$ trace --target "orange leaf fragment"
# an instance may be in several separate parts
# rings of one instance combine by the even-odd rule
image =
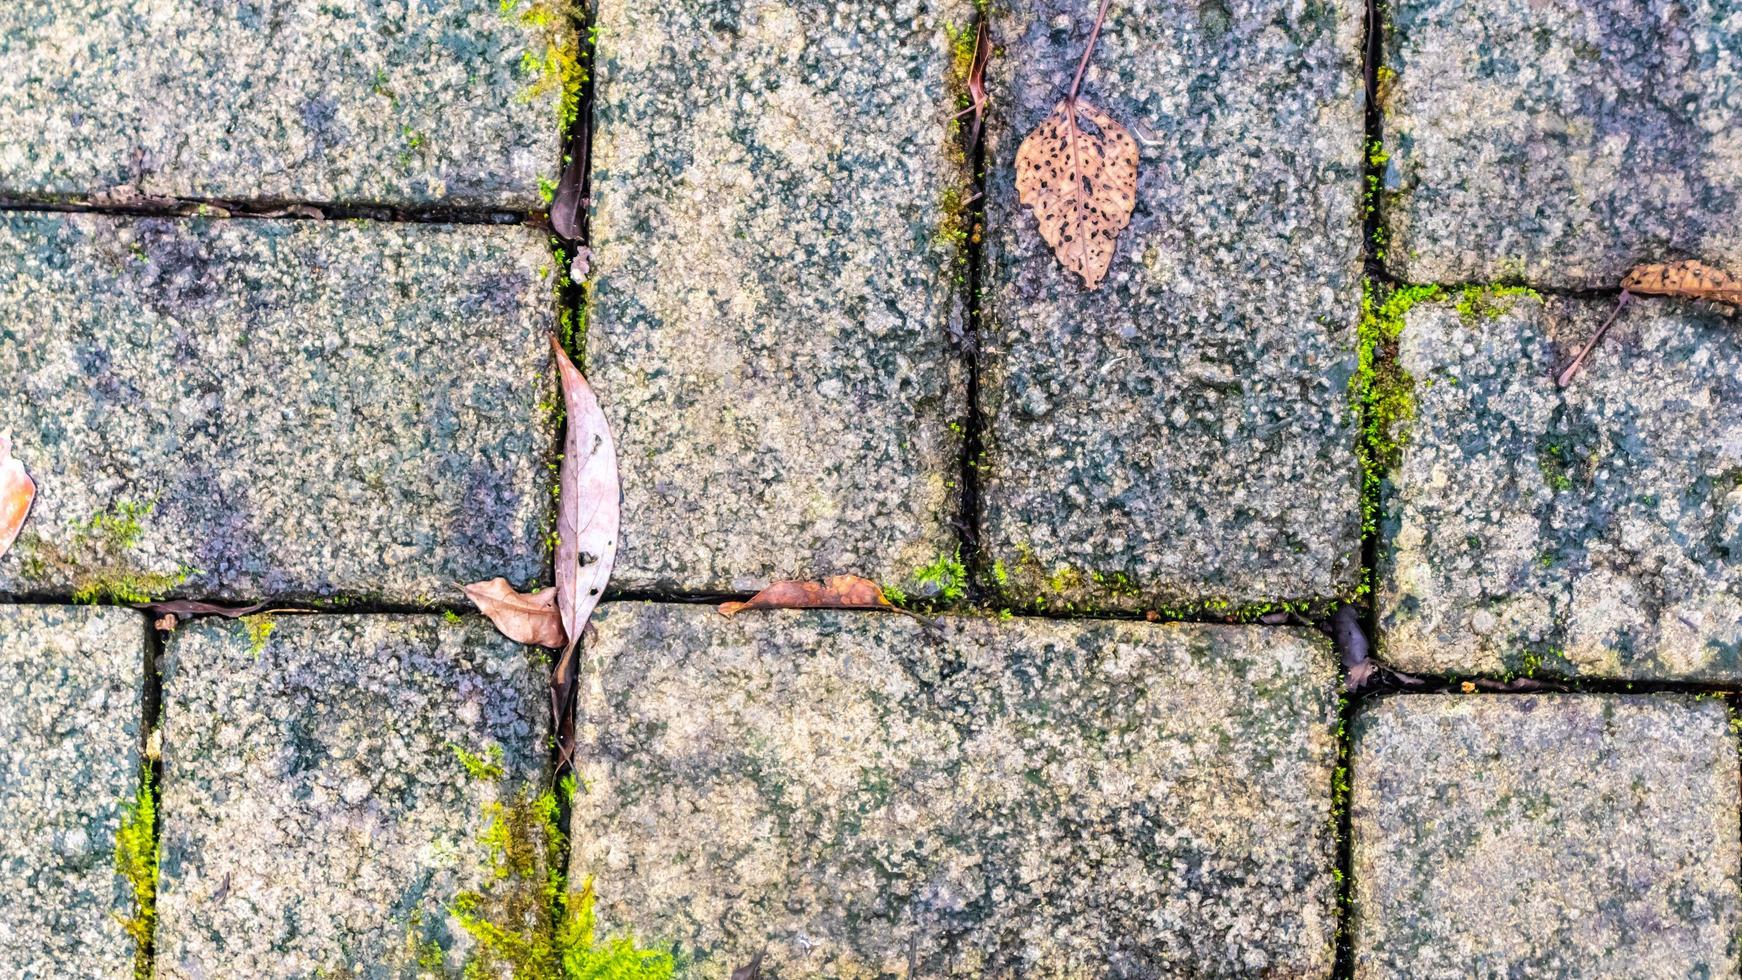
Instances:
[[[1050,115],[1023,140],[1016,157],[1016,184],[1020,202],[1033,209],[1041,235],[1066,269],[1082,277],[1086,289],[1097,289],[1111,265],[1120,233],[1128,225],[1136,203],[1138,172],[1138,147],[1130,133],[1110,116],[1080,98],[1069,97],[1059,102]]]
[[[1742,305],[1742,282],[1721,270],[1694,259],[1670,263],[1657,263],[1638,266],[1628,272],[1621,282],[1623,290],[1637,294],[1670,296],[1702,300],[1729,305]]]
[[[11,456],[11,430],[0,431],[0,556],[4,556],[16,539],[30,511],[35,495],[35,484],[25,469],[22,462]]]
[[[503,577],[493,579],[464,586],[463,591],[505,636],[520,643],[557,649],[564,648],[566,641],[554,586],[529,594],[520,593]]]
[[[720,613],[729,617],[741,611],[755,609],[895,609],[877,583],[855,575],[835,575],[823,582],[790,580],[773,583],[745,602],[725,602],[719,608]]]

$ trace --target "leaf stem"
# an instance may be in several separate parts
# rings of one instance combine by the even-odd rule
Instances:
[[[1559,387],[1566,387],[1597,344],[1610,328],[1624,309],[1629,305],[1633,298],[1632,294],[1624,290],[1620,295],[1617,306],[1592,337],[1555,380]]]
[[[1067,100],[1074,104],[1080,88],[1081,83],[1094,50],[1110,5],[1111,0],[1101,0],[1098,13],[1090,35],[1073,80]]]

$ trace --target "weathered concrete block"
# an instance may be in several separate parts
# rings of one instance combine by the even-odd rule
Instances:
[[[266,5],[238,0],[164,4],[150,0],[26,0],[0,6],[0,195],[74,197],[131,192],[176,197],[533,209],[540,207],[539,179],[555,180],[559,160],[561,73],[539,68],[548,56],[577,50],[577,33],[556,19],[543,27],[531,21],[561,5],[545,0],[483,0],[445,0],[440,4],[369,0],[290,0]]]
[[[581,719],[583,792],[575,799],[571,880],[595,879],[602,926],[675,951],[698,977],[724,977],[765,945],[781,976],[1329,975],[1334,931],[1331,802],[1339,689],[1331,651],[1317,634],[1283,629],[951,618],[922,622],[895,614],[774,613],[726,619],[707,607],[609,604],[598,619]]]
[[[1734,326],[1722,317],[1676,301],[1644,300],[1628,310],[1568,389],[1558,389],[1551,378],[1614,308],[1607,302],[1516,297],[1465,300],[1462,314],[1450,297],[1411,308],[1400,341],[1400,363],[1413,380],[1415,415],[1400,464],[1383,496],[1379,582],[1381,654],[1401,669],[1442,673],[1544,672],[1647,679],[1734,680],[1742,676],[1742,347]]]
[[[1668,696],[1393,696],[1361,712],[1355,727],[1352,788],[1355,977],[1419,979],[1532,976],[1734,976],[1738,970],[1739,836],[1737,746],[1724,702]]]
[[[1388,161],[1382,186],[1387,265],[1399,278],[1416,282],[1486,282],[1504,278],[1557,287],[1614,287],[1634,263],[1694,255],[1736,271],[1742,260],[1742,17],[1729,0],[1404,0],[1391,4],[1381,85]]]
[[[82,607],[0,605],[0,768],[0,895],[4,895],[4,925],[0,927],[0,971],[10,977],[132,978],[135,949],[121,922],[133,914],[131,886],[116,872],[116,839],[125,806],[136,798],[140,784],[146,625],[143,615],[129,610]]]
[[[157,975],[168,979],[232,975],[397,977],[410,975],[420,957],[457,969],[476,948],[450,915],[449,902],[491,879],[490,851],[480,836],[492,820],[491,805],[519,806],[547,780],[548,699],[540,664],[477,617],[453,623],[434,616],[289,616],[272,621],[198,621],[172,634],[164,660],[164,772]]]
[[[967,26],[975,16],[972,0],[846,0],[825,6],[788,0],[741,4],[601,0],[593,181],[593,272],[588,337],[590,374],[615,432],[624,489],[623,533],[614,582],[625,588],[746,591],[776,579],[852,572],[892,583],[956,547],[957,480],[967,375],[949,339],[962,331],[965,276],[961,214],[970,179],[948,122],[953,111],[950,25]]]
[[[987,328],[981,394],[987,421],[983,535],[1000,591],[1012,602],[1133,609],[1220,600],[1245,604],[1352,592],[1359,577],[1359,488],[1349,396],[1361,278],[1361,10],[1358,4],[1282,5],[1249,1],[1113,6],[1082,93],[1131,130],[1141,149],[1136,211],[1102,287],[1090,293],[1054,259],[1016,195],[1012,163],[1021,140],[1065,94],[1093,19],[1095,5],[1061,0],[1018,0],[999,7],[994,23],[1007,55],[993,61],[994,110],[988,144]]]
[[[101,216],[10,214],[0,221],[0,419],[14,429],[14,453],[38,477],[39,499],[17,546],[0,561],[0,592],[97,595],[135,602],[141,595],[196,594],[209,598],[365,596],[402,604],[458,595],[454,584],[501,575],[525,583],[544,573],[556,432],[545,405],[553,400],[548,340],[555,309],[539,269],[551,260],[541,237],[530,229],[273,221],[119,220]]]

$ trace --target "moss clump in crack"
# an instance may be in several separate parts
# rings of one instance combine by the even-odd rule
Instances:
[[[122,926],[135,945],[134,974],[136,980],[150,980],[152,973],[152,954],[156,914],[155,903],[159,869],[155,798],[151,770],[148,762],[142,768],[137,794],[133,801],[123,804],[122,819],[115,838],[115,870],[127,884],[131,895],[132,914],[120,919]]]
[[[583,87],[588,77],[581,60],[582,51],[578,27],[583,20],[579,10],[570,0],[500,0],[501,12],[529,30],[535,40],[535,47],[522,53],[519,67],[522,75],[531,80],[522,97],[530,101],[554,94],[558,96],[558,128],[565,131],[578,119]]]
[[[1416,304],[1441,297],[1444,291],[1438,285],[1389,287],[1370,281],[1364,287],[1358,331],[1357,367],[1349,385],[1362,430],[1357,450],[1364,476],[1363,529],[1368,532],[1376,531],[1378,486],[1385,475],[1400,462],[1402,450],[1408,439],[1408,427],[1415,414],[1415,379],[1401,366],[1397,351],[1407,314]]]
[[[103,602],[126,604],[143,604],[184,583],[195,570],[180,565],[175,573],[140,572],[129,556],[144,535],[144,523],[153,513],[155,504],[123,501],[82,521],[71,522],[61,544],[29,531],[19,539],[19,552],[26,577],[72,582],[72,601],[83,604]]]
[[[958,550],[949,555],[939,554],[933,562],[917,570],[913,577],[914,581],[926,589],[938,602],[953,603],[966,596],[967,572]]]
[[[1519,298],[1540,299],[1540,294],[1530,287],[1513,285],[1467,286],[1460,292],[1456,307],[1461,322],[1468,324],[1478,320],[1492,320],[1510,311]]]
[[[270,614],[263,613],[242,617],[242,622],[249,638],[249,652],[256,660],[260,657],[277,625],[275,618]]]
[[[481,888],[456,895],[449,910],[476,945],[461,975],[467,978],[506,975],[525,980],[669,980],[677,968],[670,952],[639,947],[630,936],[599,937],[593,883],[589,878],[578,892],[567,892],[559,861],[564,838],[558,823],[559,804],[556,792],[548,791],[534,796],[524,791],[510,802],[495,801],[486,806],[480,840],[486,851],[488,876]],[[469,773],[482,781],[501,783],[500,747],[489,762],[454,747]],[[567,777],[559,788],[566,797],[574,792],[573,777]]]

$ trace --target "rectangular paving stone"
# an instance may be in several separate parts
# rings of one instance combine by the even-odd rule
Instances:
[[[0,772],[0,887],[5,911],[0,929],[0,972],[9,977],[74,977],[126,979],[134,976],[134,946],[121,922],[134,914],[131,885],[116,872],[116,840],[125,807],[137,798],[140,777],[147,620],[135,611],[110,608],[0,605]]]
[[[973,22],[973,0],[847,0],[827,5],[791,0],[738,4],[601,0],[593,184],[591,301],[587,336],[590,375],[614,430],[624,490],[622,535],[614,582],[622,588],[715,591],[758,589],[772,580],[849,572],[923,591],[911,573],[956,549],[961,436],[966,396],[965,361],[950,341],[964,330],[965,263],[961,209],[970,180],[949,121],[955,110],[950,29]]]
[[[1437,673],[1549,673],[1621,678],[1732,681],[1742,677],[1742,342],[1730,320],[1678,300],[1641,300],[1628,309],[1568,388],[1559,389],[1551,378],[1613,309],[1613,302],[1471,294],[1417,304],[1406,313],[1399,362],[1412,381],[1415,412],[1401,460],[1383,495],[1378,594],[1382,656],[1403,670]]]
[[[576,51],[577,35],[557,21],[541,28],[529,16],[559,6],[546,0],[445,0],[440,4],[375,0],[284,0],[274,3],[164,3],[153,0],[21,0],[0,6],[0,194],[41,198],[144,195],[244,200],[364,203],[409,206],[540,208],[539,179],[556,180],[559,159],[561,83],[522,63]]]
[[[482,954],[450,912],[459,893],[482,888],[496,874],[484,835],[493,822],[493,803],[510,813],[548,784],[548,699],[542,663],[478,618],[391,615],[284,615],[270,621],[199,620],[172,633],[162,662],[164,771],[156,976],[166,978],[234,976],[412,976],[437,960],[454,975]]]
[[[1577,977],[1713,977],[1738,975],[1739,884],[1738,750],[1724,702],[1680,696],[1561,695],[1391,697],[1363,710],[1354,726],[1352,806],[1354,976],[1358,978]]]
[[[1361,287],[1361,20],[1359,4],[1284,5],[1238,0],[1194,4],[1114,5],[1081,94],[1130,130],[1141,149],[1136,209],[1102,285],[1091,293],[1053,257],[1014,191],[1017,146],[1065,95],[1094,18],[1095,5],[1063,0],[1017,0],[996,10],[993,23],[1006,55],[993,61],[993,112],[988,137],[987,293],[981,391],[987,450],[981,465],[984,546],[1005,601],[1061,607],[1141,608],[1334,596],[1353,591],[1359,578],[1359,486],[1348,392]]]
[[[580,716],[582,785],[573,814],[571,881],[594,880],[602,931],[672,951],[694,977],[724,978],[767,944],[767,966],[783,976],[1329,976],[1335,928],[1331,807],[1339,687],[1331,650],[1319,634],[1285,629],[942,617],[928,622],[889,613],[781,612],[725,618],[709,607],[611,603],[599,617]]]
[[[1380,90],[1387,152],[1382,197],[1388,269],[1405,281],[1449,283],[1506,279],[1553,287],[1614,287],[1636,263],[1694,256],[1735,272],[1742,263],[1742,167],[1742,20],[1731,0],[1403,0],[1390,6]]]
[[[458,597],[456,584],[502,575],[524,584],[544,573],[556,431],[547,406],[554,398],[547,333],[554,323],[546,244],[532,228],[278,221],[126,220],[94,215],[0,215],[0,400],[0,418],[13,429],[14,453],[36,477],[39,498],[15,549],[0,560],[0,592],[91,596],[136,602],[142,594],[229,598],[349,596],[402,604]]]

